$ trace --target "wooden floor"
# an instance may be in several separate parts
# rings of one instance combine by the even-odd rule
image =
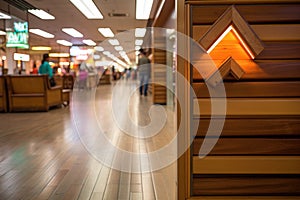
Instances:
[[[160,170],[146,173],[132,173],[119,171],[105,166],[95,159],[84,147],[75,130],[72,118],[72,106],[64,108],[53,108],[49,112],[27,113],[0,113],[0,200],[35,199],[64,199],[68,200],[77,199],[105,199],[109,200],[120,199],[138,199],[150,200],[154,199],[169,200],[176,199],[176,162]],[[101,85],[97,88],[96,97],[96,109],[102,110],[98,114],[103,123],[110,127],[108,136],[118,139],[118,147],[131,151],[145,153],[159,148],[166,143],[173,137],[174,108],[164,107],[169,118],[164,129],[156,137],[145,139],[138,139],[121,133],[109,119],[110,111],[105,109],[104,104],[111,101],[112,85]],[[132,98],[129,109],[132,117],[142,124],[148,123],[150,119],[147,112],[152,103],[151,96],[141,97],[136,93]],[[142,165],[141,160],[132,160],[132,165]],[[125,82],[123,84],[137,84]]]

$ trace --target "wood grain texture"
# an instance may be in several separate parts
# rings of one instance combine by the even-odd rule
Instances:
[[[295,195],[293,196],[300,195],[299,188],[300,181],[299,177],[290,177],[286,178],[276,177],[256,177],[252,176],[244,177],[215,177],[200,177],[198,178],[194,178],[193,187],[193,195],[196,196],[214,195],[225,196],[241,196],[261,196],[259,195],[280,196],[276,199],[284,199],[286,196]]]
[[[193,174],[300,174],[300,156],[207,156],[203,158],[199,158],[198,156],[193,156]]]
[[[280,24],[288,22],[297,22],[300,18],[299,13],[300,5],[298,4],[291,5],[287,4],[275,5],[266,4],[264,5],[236,5],[237,10],[238,10],[246,21],[251,24],[258,23],[276,23]],[[230,5],[205,5],[201,6],[192,6],[192,25],[207,24],[213,24]]]
[[[300,139],[290,138],[292,139],[280,138],[219,138],[217,143],[209,154],[210,155],[243,155],[247,156],[256,155],[274,155],[272,156],[281,155],[300,155]],[[197,138],[194,140],[193,153],[196,157],[197,156],[204,139],[200,138]],[[206,142],[211,143],[215,140],[213,139],[206,138]]]
[[[285,117],[281,116],[280,118],[262,118],[260,119],[255,116],[251,118],[247,117],[242,118],[240,117],[235,119],[228,117],[225,121],[222,131],[221,137],[277,137],[281,137],[286,138],[291,137],[295,138],[300,136],[300,117],[294,118]],[[211,121],[210,119],[201,118],[200,122],[196,119],[194,119],[194,127],[197,128],[196,132],[198,137],[204,137],[207,133],[208,128]],[[219,131],[212,128],[211,136],[216,136],[215,134]],[[221,119],[214,119],[217,123],[221,123]]]
[[[224,82],[224,86],[226,93],[226,97],[230,98],[233,97],[300,97],[300,82],[294,81],[283,81],[281,82],[277,81],[272,82]],[[220,85],[216,87],[211,87],[210,85],[203,83],[193,83],[193,88],[198,99],[199,98],[206,98],[222,96],[220,92]]]
[[[300,33],[300,26],[297,24],[259,24],[255,25],[250,25],[250,26],[258,37],[262,42],[275,41],[279,42],[286,41],[299,41]],[[211,26],[212,25],[194,25],[193,28],[192,36],[194,40],[198,41],[205,33]]]
[[[245,115],[252,116],[281,115],[289,115],[300,116],[300,98],[227,98],[226,101],[222,98],[207,99],[203,99],[198,99],[194,100],[194,111],[193,113],[195,116],[204,115],[212,115],[212,114],[216,116],[221,115]],[[214,106],[214,111],[212,111],[212,106]],[[195,109],[195,108],[200,107],[200,109]]]
[[[282,80],[282,79],[286,80],[291,79],[291,80],[300,79],[300,65],[298,60],[255,60],[255,62],[251,61],[241,60],[236,60],[246,73],[239,79],[242,81],[250,81],[273,80]],[[196,62],[194,66],[200,69],[193,68],[193,80],[196,82],[205,80],[202,78],[207,76],[201,76],[200,71],[201,73],[201,67],[205,61],[199,61],[199,63]],[[203,74],[206,70],[208,74],[215,70],[210,67],[203,72]],[[227,77],[223,80],[234,80],[233,78]],[[219,61],[222,62],[223,60]]]

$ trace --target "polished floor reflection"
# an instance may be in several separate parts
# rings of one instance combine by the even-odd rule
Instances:
[[[108,140],[119,149],[137,154],[142,156],[135,156],[129,161],[124,162],[128,170],[118,170],[113,163],[121,158],[117,153],[113,154],[114,158],[109,158],[113,167],[98,161],[97,156],[93,154],[83,142],[78,129],[78,123],[73,120],[75,108],[71,106],[66,108],[54,108],[48,112],[28,113],[0,113],[0,199],[6,200],[25,199],[105,199],[109,200],[120,199],[149,199],[176,200],[176,162],[159,170],[144,172],[143,168],[150,160],[145,161],[144,156],[164,146],[171,141],[174,136],[174,112],[172,107],[164,106],[167,119],[161,131],[152,137],[139,138],[139,135],[144,135],[139,128],[136,136],[121,130],[113,121],[112,112],[108,107],[112,100],[112,90],[117,84],[101,85],[96,89],[94,101],[95,116],[102,127]],[[129,118],[137,124],[144,126],[152,122],[148,112],[152,105],[151,96],[141,97],[137,93],[133,93],[128,104]],[[124,88],[136,86],[137,82],[122,82]],[[93,90],[85,90],[81,93],[93,95]],[[158,163],[164,158],[156,157]],[[91,119],[86,119],[85,123],[88,124]],[[119,161],[119,166],[124,163]]]

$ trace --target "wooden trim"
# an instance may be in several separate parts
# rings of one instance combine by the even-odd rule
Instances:
[[[253,52],[255,56],[259,55],[261,51],[263,51],[264,48],[260,40],[248,24],[242,17],[239,12],[238,12],[234,6],[231,6],[223,13],[204,35],[200,40],[199,43],[207,50],[217,39],[225,30],[230,24],[234,25],[236,29],[246,42]]]
[[[252,155],[272,155],[276,156],[283,155],[300,155],[300,139],[272,138],[219,138],[216,144],[209,154],[210,156],[217,155],[221,156],[222,155],[243,155],[247,156]],[[204,140],[203,138],[195,138],[194,141],[193,152],[194,156],[197,156],[202,145]],[[209,138],[205,138],[207,143],[214,143],[215,139]]]
[[[203,196],[199,197],[193,197],[186,199],[189,200],[300,200],[300,196]]]
[[[244,98],[238,99],[240,98],[226,98],[226,104],[227,110],[226,115],[258,115],[300,115],[300,98]],[[197,102],[200,107],[198,111],[194,109],[194,116],[205,115],[211,115],[211,99],[195,99],[194,102],[194,107],[197,107]],[[225,100],[215,98],[214,101],[217,106],[225,106],[221,103]],[[222,111],[225,109],[215,109],[216,111],[213,115],[223,115]]]
[[[246,156],[248,157],[242,156],[207,156],[201,159],[197,156],[193,156],[193,173],[196,174],[300,174],[300,157],[298,156]]]
[[[267,24],[261,24],[257,25],[250,25],[250,26],[256,34],[260,39],[260,40],[264,42],[267,41],[279,41],[277,42],[284,41],[299,41],[300,37],[300,26],[297,24],[271,24],[273,25]],[[193,36],[194,40],[199,40],[211,26],[212,25],[194,25],[193,28]]]
[[[300,81],[277,81],[275,82],[224,82],[224,86],[226,91],[226,96],[229,97],[286,97],[300,97]],[[220,96],[218,92],[219,87],[212,88],[205,83],[193,83],[193,88],[197,97],[200,98],[205,98],[216,97]],[[210,90],[207,89],[210,88]]]
[[[280,116],[280,118],[276,119],[258,119],[254,116],[256,119],[247,118],[243,118],[231,119],[227,117],[224,124],[222,131],[221,137],[263,137],[282,137],[286,138],[291,137],[295,138],[300,136],[300,118],[288,118]],[[203,117],[200,121],[200,125],[198,126],[197,137],[202,137],[206,136],[208,128],[210,123],[210,119],[203,119]],[[198,119],[195,119],[195,123],[199,121]],[[211,136],[214,136],[214,133],[212,131]],[[217,121],[222,119],[213,119]]]
[[[297,0],[284,0],[286,1],[278,0],[250,0],[252,1],[246,0],[225,0],[227,1],[221,0],[211,0],[207,1],[191,0],[187,0],[186,2],[187,4],[198,5],[210,5],[218,4],[216,5],[223,4],[233,4],[237,3],[242,4],[250,4],[248,3],[255,4],[260,4],[273,3],[280,4],[295,3],[299,3],[299,1]]]

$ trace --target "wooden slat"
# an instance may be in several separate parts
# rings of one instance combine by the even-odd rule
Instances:
[[[278,136],[287,137],[291,136],[296,137],[300,137],[300,118],[294,118],[287,119],[289,118],[273,119],[254,119],[245,118],[243,119],[239,118],[235,119],[231,119],[227,118],[225,121],[222,131],[221,137],[267,137]],[[210,119],[201,119],[197,131],[197,137],[204,137],[207,133],[208,128],[210,123]],[[218,124],[221,119],[215,119]],[[213,132],[210,134],[213,136],[215,131],[212,129]],[[198,122],[198,120],[195,120],[195,123]]]
[[[269,155],[300,155],[300,139],[290,139],[280,138],[276,139],[260,138],[219,138],[217,143],[209,154],[210,155]],[[197,138],[194,140],[193,153],[196,157],[197,156],[204,139],[200,138]],[[214,139],[210,139],[206,138],[206,142],[214,141]]]
[[[235,98],[226,98],[226,104],[222,104],[223,100],[221,100],[216,98],[214,99],[215,105],[219,105],[219,109],[215,109],[214,115],[223,115],[223,107],[226,106],[226,115],[251,115],[255,116],[262,115],[300,115],[300,98],[241,98],[243,99]],[[194,101],[194,107],[195,109],[197,105],[201,105],[199,110],[194,109],[194,116],[195,115],[211,115],[211,103],[210,99],[198,99]]]
[[[300,200],[300,196],[195,196],[193,197],[186,199],[188,200]]]
[[[298,60],[258,60],[254,62],[252,61],[242,61],[238,60],[237,62],[238,62],[245,72],[245,73],[241,78],[240,80],[247,81],[247,80],[251,81],[258,80],[291,79],[299,79],[300,77],[300,64]],[[203,78],[198,71],[194,67],[193,70],[193,80],[196,81],[203,81]],[[197,66],[201,67],[205,61],[202,61],[198,63],[195,63],[195,66]],[[204,70],[208,73],[210,73],[215,70],[212,68],[209,68]],[[228,77],[224,79],[227,80],[231,80]],[[201,68],[198,69],[201,70]]]
[[[224,195],[233,196],[233,195],[240,196],[244,196],[248,195],[255,196],[277,196],[283,196],[283,198],[276,198],[279,199],[283,199],[287,196],[293,196],[300,195],[299,185],[300,181],[299,177],[258,177],[254,178],[253,176],[247,177],[205,177],[200,176],[199,178],[193,178],[193,196],[201,195],[202,196],[211,195],[226,196]]]
[[[270,23],[297,22],[300,18],[299,13],[300,5],[298,4],[292,5],[271,5],[265,4],[267,5],[236,5],[237,10],[238,10],[246,21],[251,24],[254,23],[266,23],[266,22]],[[192,6],[192,25],[199,24],[213,24],[217,19],[228,7],[227,5],[207,5],[203,6]]]
[[[226,97],[300,97],[300,82],[292,81],[288,81],[284,82],[225,82],[224,85],[226,93]],[[193,83],[193,88],[197,97],[200,98],[206,98],[222,96],[218,92],[223,85],[219,85],[216,87],[211,87],[204,83]]]
[[[197,156],[193,156],[193,173],[196,174],[300,174],[300,156],[238,156],[207,156],[201,159]]]
[[[300,26],[297,24],[274,24],[270,25],[270,24],[262,24],[257,25],[252,25],[250,26],[257,35],[260,40],[264,42],[265,41],[299,41],[300,37]],[[196,41],[200,39],[211,26],[212,25],[194,25],[193,28],[193,37]]]

